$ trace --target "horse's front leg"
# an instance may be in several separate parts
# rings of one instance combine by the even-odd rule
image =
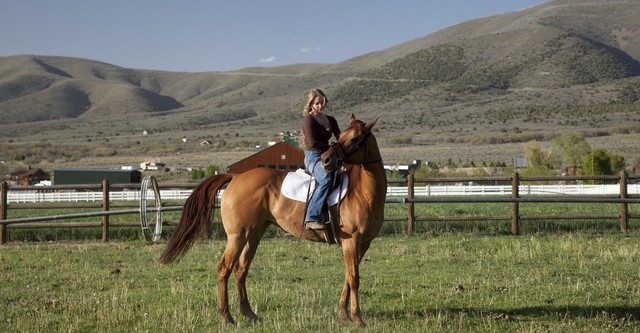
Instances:
[[[361,256],[358,241],[354,237],[342,243],[346,270],[345,279],[345,285],[343,288],[343,293],[341,296],[340,304],[341,308],[341,316],[346,317],[346,299],[350,297],[350,310],[351,318],[359,329],[366,326],[362,318],[359,303],[359,298],[358,294],[359,286],[359,263]]]
[[[349,319],[348,310],[347,305],[348,305],[350,290],[349,283],[348,272],[345,272],[345,279],[344,284],[341,295],[339,300],[339,304],[340,314],[341,319],[345,321]]]

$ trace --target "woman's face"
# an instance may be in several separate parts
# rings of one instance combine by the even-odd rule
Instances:
[[[312,103],[311,108],[313,112],[319,113],[323,111],[325,106],[325,99],[321,96],[317,96],[313,99]]]

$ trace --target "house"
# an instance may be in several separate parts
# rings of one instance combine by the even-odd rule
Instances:
[[[254,168],[261,167],[265,167],[285,171],[294,171],[300,168],[304,168],[304,151],[284,141],[281,141],[270,146],[242,160],[231,165],[227,169],[227,173],[241,173]]]
[[[384,169],[386,170],[393,171],[398,171],[401,176],[405,177],[409,174],[411,170],[416,169],[420,167],[422,163],[421,160],[413,160],[411,164],[388,164],[384,165]]]
[[[42,169],[36,168],[35,169],[28,166],[27,169],[23,169],[12,172],[10,176],[10,180],[17,185],[32,185],[36,184],[45,179],[46,175]]]
[[[140,164],[140,169],[144,171],[162,171],[167,169],[165,168],[167,168],[165,163],[157,162],[152,162],[146,161]]]

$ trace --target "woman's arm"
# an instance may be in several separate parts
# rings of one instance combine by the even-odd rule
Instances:
[[[332,131],[337,140],[338,139],[341,132],[339,125],[337,121],[334,117],[330,116],[328,117],[331,125]]]

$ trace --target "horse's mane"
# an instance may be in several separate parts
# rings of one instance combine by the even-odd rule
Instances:
[[[360,165],[354,164],[350,166],[348,172],[349,178],[349,182],[348,186],[347,195],[354,193],[358,188],[360,184],[361,178],[362,166]],[[356,120],[344,131],[355,130],[358,134],[362,132],[365,125],[364,121]]]

